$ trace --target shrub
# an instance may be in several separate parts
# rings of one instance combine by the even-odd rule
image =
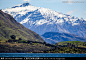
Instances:
[[[19,40],[22,40],[20,37]]]
[[[16,39],[16,36],[14,35],[9,36],[12,38],[10,39]]]

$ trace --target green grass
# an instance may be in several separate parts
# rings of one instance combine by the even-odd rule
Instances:
[[[78,41],[65,41],[63,42],[59,42],[58,45],[67,45],[67,43],[76,44],[81,45],[79,44],[83,45],[84,42]]]

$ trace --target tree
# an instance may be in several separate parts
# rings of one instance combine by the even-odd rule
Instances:
[[[14,35],[9,36],[12,38],[10,39],[16,39],[16,36]]]
[[[43,44],[46,44],[45,40]]]
[[[19,40],[22,40],[20,37]]]
[[[57,43],[54,45],[58,46],[58,43]]]

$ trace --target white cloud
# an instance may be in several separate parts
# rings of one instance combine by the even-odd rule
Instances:
[[[86,11],[83,13],[86,14]]]
[[[86,14],[86,10],[82,15],[82,16]]]
[[[74,11],[70,11],[65,14],[71,15],[72,14],[76,11],[79,11],[77,10],[72,10]]]
[[[28,1],[28,2],[32,0],[25,0],[23,1]]]
[[[84,19],[85,20],[86,22],[86,19]]]

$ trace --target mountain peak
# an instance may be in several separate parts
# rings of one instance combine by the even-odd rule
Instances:
[[[25,3],[24,3],[19,7],[24,7],[32,4],[29,3],[27,2]]]
[[[12,7],[12,8],[21,7],[25,7],[32,4],[29,3],[28,2],[18,5]]]

